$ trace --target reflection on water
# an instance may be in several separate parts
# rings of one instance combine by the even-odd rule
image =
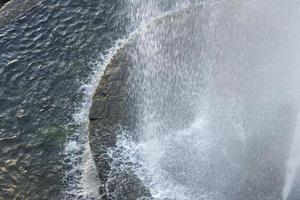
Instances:
[[[51,0],[42,2],[39,6],[32,9],[25,15],[0,29],[0,162],[0,198],[9,199],[14,197],[34,199],[60,199],[61,194],[70,183],[77,183],[76,177],[68,177],[64,179],[65,173],[71,170],[72,166],[81,160],[64,156],[64,143],[70,138],[80,140],[80,134],[87,134],[80,132],[79,125],[73,122],[73,115],[82,102],[84,91],[78,90],[82,84],[89,81],[88,78],[95,66],[91,61],[101,62],[100,54],[111,47],[116,39],[121,37],[126,33],[125,24],[128,18],[124,8],[124,3],[117,1],[89,1],[69,0],[65,1]],[[73,149],[74,157],[82,154],[83,149],[72,145],[66,148]],[[80,174],[79,170],[74,174]]]

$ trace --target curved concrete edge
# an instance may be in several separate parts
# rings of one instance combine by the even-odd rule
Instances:
[[[89,130],[89,141],[90,145],[101,183],[99,187],[99,192],[103,199],[109,199],[108,194],[118,190],[118,195],[115,199],[119,199],[126,196],[129,199],[136,199],[140,197],[150,197],[150,193],[137,177],[132,173],[128,172],[122,173],[118,173],[114,175],[116,180],[112,181],[110,176],[111,172],[111,165],[112,159],[108,154],[108,149],[115,147],[118,135],[120,131],[120,127],[129,127],[132,123],[130,115],[131,111],[127,110],[129,101],[128,92],[126,81],[128,78],[128,70],[131,65],[130,60],[127,54],[127,46],[118,50],[116,54],[113,57],[110,63],[106,68],[94,95],[91,109],[89,117],[90,121]],[[107,184],[108,179],[110,179],[109,184]]]
[[[35,6],[40,5],[42,1],[40,0],[12,0],[7,2],[1,7],[0,5],[0,28],[10,23],[15,20],[19,17],[24,14]]]
[[[112,193],[117,190],[119,195],[113,199],[136,199],[140,198],[145,199],[151,199],[151,195],[149,190],[142,183],[133,173],[127,172],[124,174],[117,174],[116,180],[112,181],[110,176],[112,159],[108,153],[108,149],[114,148],[116,144],[118,135],[122,129],[119,128],[133,130],[136,122],[135,117],[134,97],[129,94],[129,90],[128,79],[130,75],[130,70],[133,66],[131,55],[130,53],[136,51],[136,42],[141,35],[146,34],[153,28],[156,28],[165,23],[172,23],[174,19],[180,18],[187,12],[191,12],[192,9],[199,9],[199,6],[196,7],[191,7],[165,15],[163,17],[154,19],[151,24],[146,25],[146,30],[135,34],[122,48],[118,49],[116,53],[112,58],[106,68],[101,78],[93,97],[92,104],[89,117],[90,121],[89,128],[89,141],[91,149],[100,180],[99,192],[103,199],[109,199],[107,193]],[[107,184],[108,179],[110,183]]]

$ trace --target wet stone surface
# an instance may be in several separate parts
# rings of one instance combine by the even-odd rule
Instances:
[[[99,190],[101,196],[105,199],[136,199],[140,197],[149,197],[150,195],[149,191],[143,186],[140,180],[136,177],[132,171],[127,171],[121,172],[117,170],[116,172],[111,169],[111,165],[112,159],[108,152],[111,148],[115,147],[118,134],[125,129],[132,129],[134,125],[134,116],[132,107],[130,105],[133,100],[129,98],[127,81],[129,76],[128,71],[131,66],[130,58],[127,54],[129,50],[127,45],[126,49],[123,48],[118,50],[107,67],[103,75],[93,98],[93,102],[90,113],[90,145],[91,147],[101,183]]]
[[[210,64],[206,57],[212,56],[215,63],[224,61],[228,52],[224,50],[224,55],[215,56],[212,49],[203,42],[203,37],[217,40],[219,35],[212,36],[204,31],[209,28],[204,26],[207,13],[199,8],[192,8],[155,20],[145,31],[116,53],[107,67],[94,96],[90,116],[90,143],[101,182],[99,190],[104,199],[135,199],[139,197],[150,197],[149,188],[145,187],[130,169],[124,171],[112,168],[113,159],[109,151],[114,148],[121,131],[134,131],[142,110],[151,111],[138,106],[140,96],[146,103],[141,105],[157,109],[155,115],[160,121],[159,137],[163,137],[166,130],[170,132],[186,126],[194,116],[195,109],[190,105],[191,97],[184,94],[201,94],[201,87],[205,87],[205,83],[201,84],[206,68]],[[295,124],[295,109],[290,104],[265,102],[254,95],[251,99],[244,95],[245,110],[240,113],[230,110],[232,105],[230,95],[236,95],[235,91],[230,91],[228,96],[222,97],[222,89],[232,89],[221,82],[216,84],[217,89],[216,104],[212,104],[212,122],[208,133],[216,140],[211,145],[218,145],[204,156],[212,156],[212,165],[204,165],[209,162],[196,160],[203,155],[193,157],[193,152],[197,152],[198,146],[191,152],[187,143],[178,144],[174,141],[175,145],[161,163],[163,170],[167,171],[169,176],[189,188],[197,197],[206,192],[211,193],[210,199],[258,199],[280,199],[282,188],[284,184],[285,164]],[[243,127],[250,132],[241,152],[237,151],[242,145],[238,138],[240,131],[235,126],[234,122],[240,122],[241,117]],[[223,67],[216,68],[214,72],[225,76]],[[228,157],[222,156],[221,149],[228,153]],[[143,67],[152,67],[150,71],[143,71]],[[201,51],[205,51],[208,55],[200,55]],[[227,48],[224,44],[220,49]],[[191,146],[196,142],[192,141]]]

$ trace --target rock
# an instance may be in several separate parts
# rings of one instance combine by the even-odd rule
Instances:
[[[135,35],[124,47],[119,49],[113,57],[107,66],[94,95],[89,117],[90,121],[89,130],[89,140],[92,153],[101,183],[99,187],[100,195],[105,199],[114,199],[119,200],[128,199],[132,200],[137,199],[143,199],[148,200],[152,199],[149,189],[142,184],[141,180],[131,171],[121,172],[116,172],[113,178],[110,176],[112,172],[111,166],[112,160],[108,151],[116,146],[117,138],[120,132],[120,128],[127,130],[133,130],[136,125],[136,106],[135,95],[130,93],[130,80],[132,74],[129,73],[133,67],[133,61],[135,58],[131,57],[137,51],[136,46],[138,38],[146,32],[142,32],[141,35]],[[150,31],[157,26],[162,26],[166,23],[172,22],[176,19],[180,19],[182,15],[187,13],[193,9],[199,9],[195,7],[171,14],[155,20],[152,25],[148,27]]]
[[[127,197],[127,199],[136,199],[143,196],[150,196],[149,192],[141,183],[133,173],[118,174],[114,183],[110,181],[109,188],[106,183],[108,181],[111,170],[111,164],[112,160],[108,154],[108,149],[115,147],[118,133],[121,126],[123,127],[130,126],[126,117],[130,111],[126,102],[128,98],[126,82],[128,75],[127,70],[129,66],[127,62],[123,62],[126,58],[126,51],[120,49],[107,67],[94,95],[93,102],[89,116],[90,120],[90,144],[96,165],[99,172],[99,177],[102,183],[99,188],[100,194],[105,199],[110,199],[109,195],[107,194],[107,190],[113,193],[113,191],[119,190],[114,198],[115,199],[121,199]]]

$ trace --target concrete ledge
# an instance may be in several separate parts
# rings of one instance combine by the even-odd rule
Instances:
[[[126,81],[128,78],[128,70],[131,65],[127,53],[129,48],[118,49],[118,51],[112,59],[110,63],[107,67],[94,95],[89,118],[90,118],[90,144],[100,179],[102,183],[99,187],[100,195],[105,199],[111,199],[107,195],[107,193],[113,193],[114,191],[118,191],[118,195],[113,198],[120,199],[126,197],[129,199],[136,199],[140,197],[149,197],[150,195],[149,191],[143,186],[138,178],[132,173],[117,173],[114,181],[112,181],[110,176],[111,170],[110,165],[112,161],[108,154],[107,150],[114,147],[121,127],[126,127],[130,126],[132,117],[128,116],[133,112],[127,108],[131,108],[128,104],[128,93]],[[106,184],[110,178],[110,185]]]
[[[98,172],[101,183],[99,187],[100,194],[104,200],[112,198],[106,195],[118,190],[117,195],[112,199],[151,199],[151,195],[149,191],[132,172],[119,173],[114,177],[115,181],[111,181],[111,166],[112,160],[109,156],[107,150],[115,147],[118,136],[120,132],[120,128],[131,131],[134,130],[136,123],[136,102],[135,95],[130,93],[131,84],[129,79],[134,76],[131,72],[135,66],[133,56],[137,50],[137,43],[140,37],[145,34],[149,34],[157,28],[163,28],[165,25],[172,24],[174,19],[178,20],[185,14],[192,12],[200,8],[189,8],[162,17],[155,20],[146,28],[146,31],[135,35],[125,46],[117,51],[106,68],[93,97],[93,103],[90,112],[89,140],[94,159]]]

